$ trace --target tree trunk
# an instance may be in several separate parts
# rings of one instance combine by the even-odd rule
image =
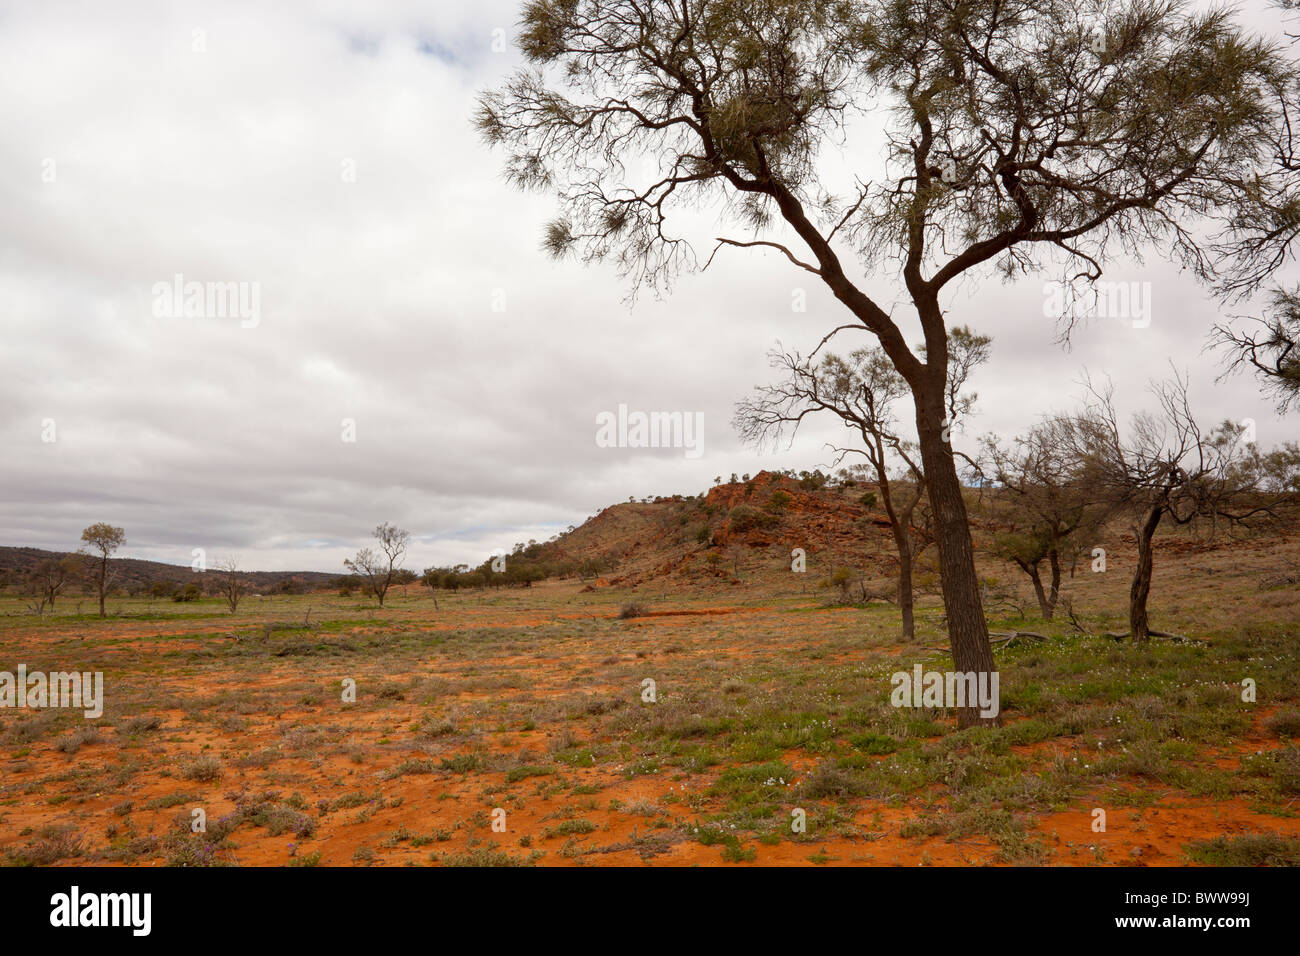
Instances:
[[[1150,510],[1142,526],[1137,529],[1138,561],[1131,586],[1129,616],[1131,635],[1134,641],[1143,643],[1149,640],[1149,625],[1146,607],[1151,585],[1153,565],[1153,538],[1164,512],[1163,504]]]
[[[1044,620],[1050,620],[1052,615],[1052,608],[1043,585],[1037,562],[1031,565],[1025,562],[1021,565],[1030,578],[1034,588],[1035,596],[1040,606],[1040,613]]]
[[[904,641],[912,641],[915,635],[912,572],[912,561],[910,545],[906,540],[899,541],[899,564],[898,598],[902,619],[902,636]]]
[[[1044,615],[1044,619],[1049,621],[1053,619],[1055,608],[1059,600],[1061,573],[1059,554],[1054,548],[1048,555],[1051,574],[1050,589],[1048,597],[1048,602]]]
[[[107,569],[107,555],[105,554],[101,560],[101,566],[98,585],[99,611],[99,616],[102,618],[106,617],[105,602],[106,581]]]
[[[877,472],[877,486],[881,496],[882,504],[889,520],[899,559],[898,603],[902,617],[902,636],[904,641],[911,641],[915,635],[912,577],[913,554],[910,530],[911,515],[920,496],[919,487],[916,500],[900,515],[895,509],[892,489],[885,465],[886,460],[883,442],[878,433],[868,438],[864,432],[864,438],[875,443],[875,455],[872,460]]]
[[[934,516],[942,592],[953,659],[957,671],[987,676],[996,670],[981,601],[978,578],[975,570],[973,544],[960,482],[945,431],[944,392],[941,379],[938,388],[932,386],[919,392],[913,384],[919,442],[928,492]],[[959,727],[966,727],[984,723],[996,723],[996,718],[981,716],[977,705],[959,709]]]

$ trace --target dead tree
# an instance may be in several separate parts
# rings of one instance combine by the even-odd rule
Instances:
[[[386,522],[376,527],[373,535],[379,543],[379,552],[364,547],[351,559],[345,559],[344,564],[353,573],[361,576],[366,587],[378,600],[380,607],[384,606],[386,596],[393,582],[394,576],[400,565],[400,560],[409,545],[410,533]]]
[[[906,383],[881,349],[857,349],[844,358],[830,353],[815,363],[817,349],[805,359],[797,353],[772,352],[772,366],[786,373],[779,384],[756,387],[757,397],[739,404],[732,422],[746,442],[760,447],[778,442],[785,434],[792,438],[806,417],[825,412],[838,417],[845,427],[855,433],[856,443],[849,447],[831,446],[838,456],[836,466],[850,453],[863,456],[879,493],[881,505],[888,519],[899,560],[898,596],[904,640],[915,636],[913,567],[920,550],[913,521],[926,492],[926,482],[915,443],[906,440],[893,406],[908,392]],[[986,360],[991,340],[960,326],[952,331],[947,353],[950,367],[947,399],[949,428],[972,409],[976,396],[962,392],[973,369]]]
[[[219,593],[227,604],[231,613],[235,614],[245,589],[244,581],[239,570],[238,562],[234,557],[224,559],[217,564],[218,579],[217,584]]]
[[[39,561],[27,576],[27,591],[37,599],[38,614],[46,609],[54,610],[57,597],[84,570],[80,555],[66,555],[58,558],[49,558]]]
[[[1060,420],[1078,464],[1078,477],[1108,497],[1112,506],[1130,515],[1138,552],[1129,598],[1129,633],[1137,642],[1145,642],[1151,634],[1147,606],[1152,584],[1155,534],[1164,520],[1183,526],[1200,517],[1212,516],[1239,524],[1263,521],[1275,517],[1283,495],[1266,494],[1264,461],[1253,444],[1245,442],[1241,426],[1227,422],[1207,434],[1196,421],[1189,405],[1186,380],[1178,377],[1151,385],[1158,409],[1136,414],[1126,434],[1119,424],[1111,388],[1099,389],[1088,383],[1090,402],[1081,413]]]

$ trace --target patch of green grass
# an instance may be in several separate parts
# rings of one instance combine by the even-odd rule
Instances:
[[[506,783],[514,783],[532,777],[550,775],[556,772],[553,767],[542,765],[525,764],[509,768],[506,773]]]
[[[855,748],[865,753],[873,755],[886,755],[896,752],[901,745],[892,737],[871,732],[861,734],[855,735],[848,738],[850,744]]]
[[[454,756],[450,758],[444,758],[439,765],[439,769],[459,774],[465,774],[479,769],[483,763],[478,755],[466,753]]]
[[[1194,862],[1216,866],[1300,866],[1300,839],[1275,834],[1253,834],[1240,836],[1221,836],[1189,843],[1184,848],[1187,857]]]
[[[544,838],[552,838],[558,836],[567,836],[587,834],[598,830],[597,825],[591,821],[581,818],[572,818],[561,822],[554,827],[547,829],[544,834]]]

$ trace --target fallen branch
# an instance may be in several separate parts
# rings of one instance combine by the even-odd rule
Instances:
[[[1189,638],[1185,636],[1176,634],[1153,630],[1149,630],[1149,636],[1158,637],[1170,640],[1176,643],[1183,643],[1207,645],[1209,642],[1201,639]]]
[[[990,641],[991,644],[1006,647],[1013,646],[1018,640],[1028,640],[1042,643],[1050,640],[1047,636],[1033,632],[1015,631],[1017,632],[990,632],[990,637],[997,638]],[[940,652],[950,652],[950,647],[923,646],[923,649]]]
[[[1017,631],[1012,633],[1000,632],[991,632],[991,635],[1002,635],[996,640],[990,642],[993,644],[999,645],[1005,648],[1014,646],[1017,641],[1026,640],[1030,640],[1041,643],[1047,642],[1048,638],[1044,635],[1032,632]]]
[[[1181,635],[1149,629],[1148,636],[1169,640],[1175,643],[1207,645],[1209,642],[1201,639],[1191,638]],[[1116,633],[1106,632],[1100,636],[1116,641],[1122,641],[1132,637],[1131,632]]]

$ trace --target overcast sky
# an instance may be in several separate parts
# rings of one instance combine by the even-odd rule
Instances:
[[[411,529],[415,540],[406,566],[481,561],[492,549],[551,535],[628,496],[702,492],[716,474],[826,465],[835,427],[807,428],[788,452],[761,455],[740,446],[729,424],[734,403],[771,376],[765,354],[778,342],[805,351],[848,316],[806,276],[772,253],[733,251],[703,275],[685,276],[662,302],[644,294],[632,307],[613,269],[552,262],[538,248],[553,202],[511,190],[469,124],[476,92],[496,84],[520,62],[512,44],[494,51],[494,30],[513,36],[519,0],[424,0],[420,2],[49,2],[0,4],[0,544],[74,550],[85,525],[104,520],[126,528],[124,555],[189,564],[192,549],[239,557],[244,569],[338,570],[383,519]],[[1111,262],[1108,278],[1152,283],[1151,325],[1100,319],[1077,331],[1067,352],[1043,311],[1043,281],[965,283],[947,299],[948,318],[994,336],[993,358],[972,383],[981,396],[971,433],[1022,431],[1045,411],[1070,407],[1083,369],[1113,378],[1125,412],[1142,406],[1144,384],[1174,364],[1190,374],[1195,408],[1204,420],[1255,418],[1261,446],[1300,437],[1296,417],[1282,422],[1248,376],[1217,383],[1218,362],[1201,351],[1220,308],[1193,280],[1150,256],[1145,263]],[[631,409],[703,413],[703,453],[597,447],[595,417],[624,403]],[[259,295],[257,320],[157,314],[155,284],[187,281],[244,283]],[[880,144],[868,141],[859,151],[828,159],[847,168],[874,169]],[[866,288],[905,315],[898,287],[884,274]],[[806,288],[807,311],[793,311],[794,289]]]

